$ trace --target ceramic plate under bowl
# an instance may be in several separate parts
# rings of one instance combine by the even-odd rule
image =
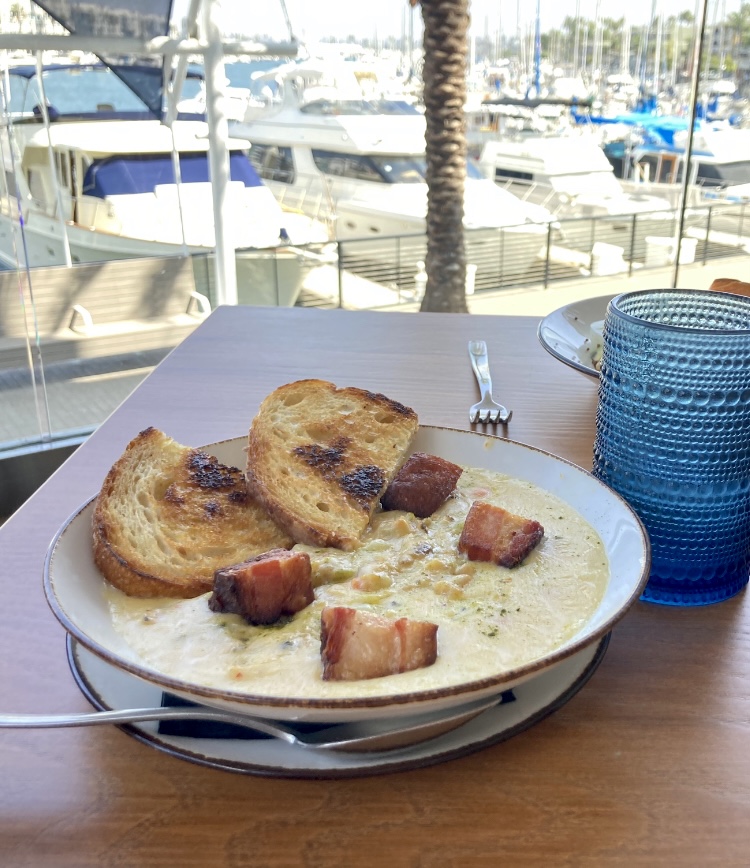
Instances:
[[[599,374],[597,363],[601,360],[603,323],[608,303],[615,296],[601,296],[587,299],[564,306],[546,316],[539,325],[538,337],[543,347],[559,360],[584,373],[598,378]]]
[[[310,750],[265,737],[254,737],[246,731],[243,738],[227,737],[227,733],[205,728],[202,722],[191,723],[179,731],[166,730],[154,721],[126,725],[120,728],[137,739],[164,752],[198,764],[239,773],[288,778],[344,778],[407,771],[459,758],[511,738],[543,720],[571,699],[591,678],[604,657],[609,639],[609,634],[510,691],[503,702],[456,729],[425,742],[396,750],[353,753],[347,752]],[[157,686],[141,680],[101,659],[68,637],[68,658],[75,678],[84,695],[100,710],[160,706],[162,693]]]
[[[602,600],[583,626],[558,648],[508,669],[489,672],[486,677],[421,688],[418,678],[408,690],[395,689],[393,679],[400,676],[360,683],[348,682],[346,697],[295,697],[286,686],[273,695],[252,693],[252,683],[243,682],[242,689],[218,688],[171,675],[145,663],[113,627],[105,584],[93,561],[91,527],[93,500],[86,504],[64,525],[50,546],[45,565],[45,589],[50,606],[67,631],[83,645],[113,665],[180,696],[209,705],[265,717],[292,720],[337,722],[438,712],[497,693],[521,683],[601,639],[638,598],[647,579],[650,557],[648,539],[639,518],[621,497],[590,474],[563,459],[525,445],[484,434],[423,426],[415,438],[412,450],[430,453],[464,466],[484,468],[529,481],[567,502],[594,528],[602,540],[611,570]],[[226,465],[243,466],[245,437],[204,447]]]

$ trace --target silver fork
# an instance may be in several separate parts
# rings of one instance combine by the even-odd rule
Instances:
[[[479,422],[483,424],[507,424],[512,416],[512,412],[492,399],[492,383],[489,368],[487,348],[484,340],[471,340],[468,345],[469,354],[474,372],[480,389],[481,400],[469,409],[469,419],[472,424]]]

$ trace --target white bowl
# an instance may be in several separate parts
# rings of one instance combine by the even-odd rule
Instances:
[[[291,696],[267,696],[210,687],[171,676],[144,663],[113,627],[105,591],[106,584],[93,561],[91,522],[93,498],[68,520],[51,543],[45,564],[45,591],[52,610],[68,632],[98,656],[136,676],[193,701],[263,717],[317,721],[346,721],[378,717],[394,717],[445,710],[510,688],[550,668],[604,636],[638,598],[648,577],[651,554],[647,535],[638,517],[621,497],[590,474],[564,459],[519,443],[484,434],[421,426],[412,449],[430,453],[462,465],[489,469],[529,481],[567,502],[592,525],[603,541],[609,564],[609,578],[600,604],[578,632],[553,651],[510,670],[498,671],[480,680],[403,693],[373,693],[371,683],[366,693],[339,698],[303,698]],[[227,465],[243,466],[245,437],[204,447]]]

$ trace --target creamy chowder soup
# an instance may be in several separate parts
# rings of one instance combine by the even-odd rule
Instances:
[[[147,664],[165,674],[205,686],[270,697],[337,698],[389,695],[451,686],[495,675],[547,655],[579,631],[592,615],[603,596],[609,569],[603,543],[591,526],[566,503],[530,483],[486,470],[465,469],[451,498],[428,520],[400,511],[377,513],[356,552],[297,546],[311,555],[316,600],[308,608],[271,626],[253,627],[238,616],[211,612],[207,594],[191,600],[131,598],[112,588],[107,590],[115,628]],[[349,606],[393,618],[406,617],[438,623],[438,660],[431,667],[381,678],[351,682],[323,682],[320,655],[320,612],[327,605]],[[522,564],[512,569],[467,560],[456,547],[471,502],[481,499],[543,524],[544,538]]]

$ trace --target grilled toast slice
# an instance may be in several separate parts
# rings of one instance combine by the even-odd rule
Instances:
[[[384,491],[404,460],[418,427],[418,418],[413,410],[383,395],[356,388],[339,388],[327,381],[309,378],[279,387],[263,401],[249,431],[247,475],[249,493],[260,501],[276,522],[298,542],[321,547],[331,546],[347,550],[355,549]]]
[[[137,435],[111,469],[96,500],[93,516],[94,563],[110,583],[129,595],[144,597],[193,597],[212,590],[214,571],[246,560],[272,548],[290,548],[293,540],[275,524],[261,505],[248,496],[243,471],[223,465],[205,452],[182,445],[152,426]]]

